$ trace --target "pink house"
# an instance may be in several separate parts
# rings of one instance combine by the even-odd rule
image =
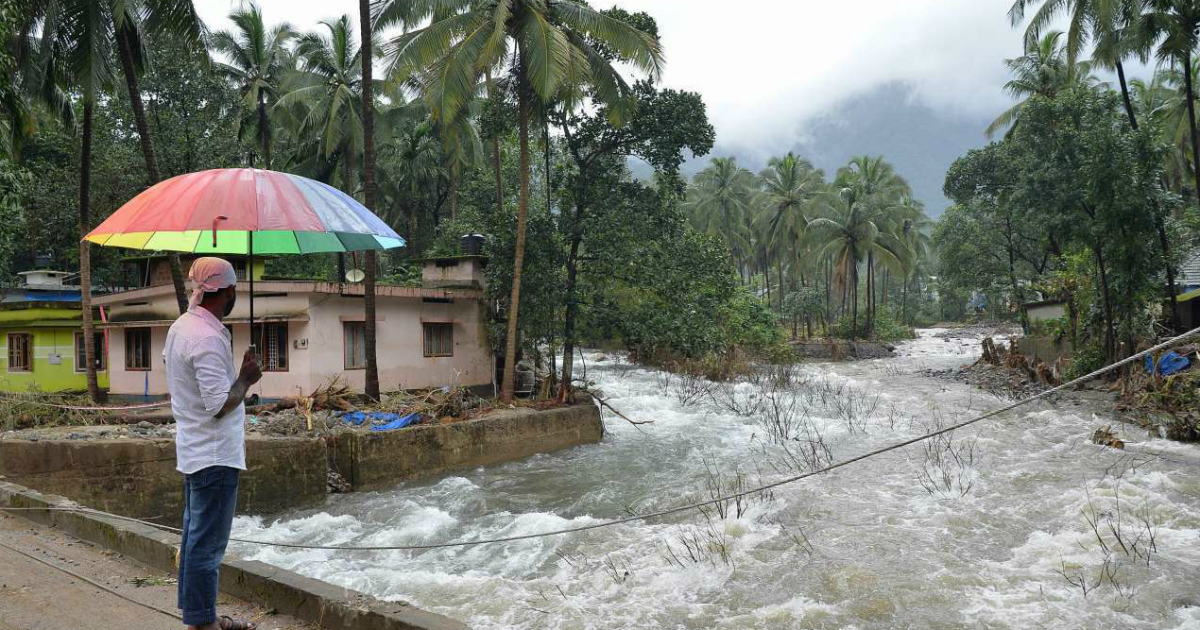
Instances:
[[[494,377],[494,358],[486,338],[485,323],[488,311],[483,289],[486,259],[478,255],[424,260],[422,287],[377,286],[377,355],[381,387],[385,390],[421,388],[452,385],[492,388]],[[363,288],[361,284],[261,279],[261,265],[255,264],[255,334],[264,364],[264,377],[250,392],[266,398],[306,395],[336,379],[355,390],[363,391],[365,369]],[[167,393],[162,352],[167,330],[179,313],[165,260],[149,259],[137,271],[147,286],[95,298],[94,303],[103,308],[104,327],[110,331],[109,360],[109,385],[112,395],[162,395]],[[239,359],[249,345],[249,284],[240,282],[238,303],[225,321],[233,333],[233,354]],[[242,263],[238,274],[246,274]]]

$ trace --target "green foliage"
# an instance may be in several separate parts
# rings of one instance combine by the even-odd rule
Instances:
[[[5,158],[0,157],[0,225],[11,226],[23,225],[26,221],[22,199],[25,192],[32,184],[33,178],[30,172],[15,165]],[[0,290],[15,281],[13,265],[23,245],[20,241],[20,233],[16,230],[6,229],[0,231]]]
[[[1161,236],[1177,232],[1166,219],[1179,207],[1179,198],[1163,190],[1163,166],[1169,147],[1160,142],[1154,125],[1148,122],[1137,131],[1131,129],[1116,92],[1075,86],[1051,96],[1035,95],[1023,104],[1020,123],[1003,142],[972,152],[954,163],[947,175],[945,192],[957,202],[935,232],[947,281],[957,287],[989,291],[1004,287],[1009,301],[1020,303],[1036,297],[1031,290],[1035,285],[1067,297],[1084,324],[1086,336],[1101,339],[1106,356],[1114,358],[1118,339],[1132,345],[1137,338],[1150,334],[1151,307],[1165,282],[1160,274],[1169,262]]]
[[[875,322],[868,337],[869,340],[888,343],[901,341],[916,338],[913,329],[904,324],[888,309],[881,309],[876,315]],[[853,322],[850,317],[842,317],[832,328],[831,333],[835,338],[850,339]]]

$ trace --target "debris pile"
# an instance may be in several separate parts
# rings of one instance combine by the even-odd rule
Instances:
[[[1125,414],[1128,419],[1149,429],[1166,438],[1184,441],[1200,441],[1200,346],[1188,344],[1146,359],[1143,369],[1130,371],[1117,384],[1119,395],[1117,410]]]

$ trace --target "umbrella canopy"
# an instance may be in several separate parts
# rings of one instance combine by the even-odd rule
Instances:
[[[297,254],[390,249],[403,246],[405,240],[369,210],[342,191],[320,182],[291,174],[258,169],[236,168],[208,170],[181,175],[158,183],[130,200],[83,238],[98,245],[147,250],[221,254]]]

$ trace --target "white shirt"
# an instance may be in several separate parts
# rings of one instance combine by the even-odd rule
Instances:
[[[245,405],[241,404],[222,417],[214,417],[227,400],[227,396],[238,375],[233,358],[230,333],[210,311],[195,305],[176,320],[169,329],[163,351],[172,411],[177,425],[176,440],[177,470],[187,475],[211,466],[224,466],[246,470],[244,445]]]

